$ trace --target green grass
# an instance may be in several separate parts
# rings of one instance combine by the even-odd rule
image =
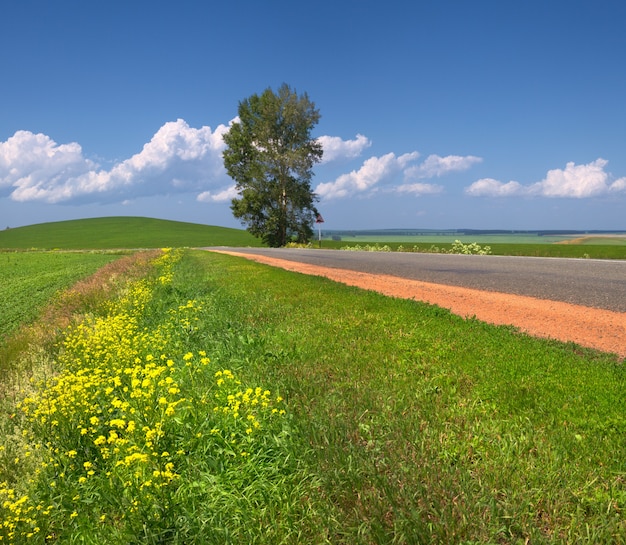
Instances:
[[[198,270],[206,269],[204,285],[214,293],[211,325],[205,334],[208,351],[229,359],[242,374],[264,378],[285,394],[298,436],[293,455],[305,461],[320,487],[310,493],[327,523],[311,542],[352,543],[572,543],[622,542],[626,537],[621,511],[626,505],[626,487],[623,478],[626,429],[625,370],[616,358],[564,344],[526,337],[511,329],[458,318],[439,308],[410,301],[396,300],[323,280],[272,269],[230,257],[195,255]]]
[[[470,244],[474,242],[482,246],[490,246],[492,255],[581,258],[604,259],[626,259],[626,245],[609,243],[605,244],[554,244],[517,242],[511,243],[487,243],[479,237],[469,238],[463,237],[459,239],[465,244]],[[428,242],[409,243],[401,242],[388,242],[384,244],[396,252],[401,245],[406,250],[417,248],[422,252],[432,251],[433,246],[443,250],[448,250],[454,245],[450,242],[438,242],[434,243]],[[340,249],[344,247],[353,247],[357,244],[345,239],[341,241],[323,240],[320,248],[327,249]],[[363,247],[367,245],[373,246],[382,244],[377,241],[364,241],[357,243]],[[312,246],[316,248],[320,245],[316,242]]]
[[[626,259],[626,246],[617,244],[603,244],[599,242],[596,244],[558,244],[544,245],[522,244],[491,244],[492,252],[495,255],[505,255],[547,257],[582,258],[605,259]]]
[[[223,246],[243,247],[247,246],[260,247],[262,243],[244,230],[139,217],[105,217],[40,224],[0,231],[0,249],[102,249]],[[327,249],[339,249],[345,246],[387,244],[394,250],[401,245],[407,248],[417,247],[426,252],[434,245],[448,250],[456,238],[467,244],[475,242],[482,246],[489,245],[495,255],[522,255],[542,257],[564,257],[610,259],[626,259],[626,239],[611,239],[596,237],[585,240],[584,244],[553,244],[571,238],[571,236],[539,236],[527,234],[500,235],[450,236],[445,235],[417,236],[378,236],[372,239],[366,236],[344,237],[343,241],[323,240],[320,247]],[[315,240],[312,247],[318,247],[319,243]]]
[[[107,253],[29,252],[0,252],[0,341],[22,324],[30,321],[36,317],[44,305],[59,291],[67,288],[77,281],[121,256]]]
[[[11,396],[0,396],[0,517],[0,541],[11,543],[179,543],[183,544],[280,543],[286,536],[297,542],[303,524],[316,528],[303,495],[312,484],[285,446],[290,442],[289,424],[281,396],[267,389],[264,381],[250,383],[247,376],[232,371],[228,360],[207,358],[201,333],[212,309],[204,309],[207,299],[192,282],[199,279],[196,263],[188,260],[172,274],[180,255],[166,250],[141,281],[112,283],[111,299],[72,324],[47,353],[31,352],[32,380],[18,381],[30,385],[12,395],[23,399],[12,408],[7,405]],[[10,386],[3,376],[2,391]]]
[[[438,307],[382,295],[224,255],[188,250],[170,273],[162,272],[150,289],[121,289],[122,302],[104,306],[103,322],[94,322],[80,343],[67,338],[57,357],[65,381],[73,376],[99,379],[121,364],[120,373],[102,381],[97,405],[85,405],[78,396],[64,415],[49,386],[41,410],[56,406],[57,426],[43,426],[49,446],[36,435],[30,457],[19,465],[18,440],[36,432],[17,414],[0,422],[5,433],[0,441],[1,480],[12,479],[11,489],[30,492],[52,542],[129,543],[416,543],[618,543],[626,541],[626,485],[624,469],[626,446],[626,370],[618,358],[568,344],[530,338],[512,329],[460,318]],[[241,455],[248,434],[240,428],[232,427],[233,448],[215,441],[214,429],[229,431],[236,421],[214,419],[213,404],[227,404],[216,383],[216,371],[229,369],[244,387],[259,385],[284,399],[285,417],[273,424],[263,421],[266,433],[251,437]],[[115,413],[117,419],[143,418],[148,430],[165,429],[157,447],[145,443],[145,435],[124,434],[110,465],[89,440],[107,416],[109,397],[114,408],[126,400],[135,412]],[[29,484],[34,463],[52,448],[62,456],[44,468],[38,485]],[[158,483],[167,461],[179,476],[157,491],[145,484],[155,466]],[[134,445],[152,464],[127,473],[126,449]],[[148,375],[173,378],[180,392],[160,392]],[[18,509],[14,500],[5,506],[13,520]],[[85,461],[102,470],[88,476]],[[30,536],[28,543],[44,542],[43,535]],[[99,406],[103,413],[97,422],[90,419]],[[73,388],[58,388],[64,396]]]
[[[0,231],[0,249],[101,249],[223,246],[261,246],[259,240],[243,230],[189,223],[138,217],[103,217],[98,218],[38,224]]]

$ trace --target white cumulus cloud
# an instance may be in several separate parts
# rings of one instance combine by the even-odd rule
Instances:
[[[81,146],[76,143],[58,144],[48,136],[19,130],[5,142],[0,142],[0,191],[17,201],[42,201],[50,203],[67,202],[109,202],[144,196],[206,190],[215,186],[224,186],[227,178],[223,167],[221,154],[224,148],[222,136],[229,128],[220,124],[213,132],[210,127],[192,128],[182,119],[163,125],[141,151],[107,170],[83,155]]]
[[[343,198],[356,195],[370,195],[384,186],[385,191],[411,195],[416,196],[441,193],[443,189],[441,185],[422,183],[410,183],[412,180],[439,177],[449,173],[463,171],[482,161],[478,156],[461,156],[453,155],[442,157],[438,155],[430,155],[420,164],[414,164],[421,155],[417,151],[398,156],[393,153],[367,159],[359,169],[340,176],[334,181],[319,184],[315,190],[320,197],[328,199]]]
[[[476,164],[482,162],[482,158],[474,156],[465,156],[451,155],[443,157],[435,154],[431,154],[425,159],[422,164],[414,166],[407,170],[406,174],[408,178],[428,178],[439,177],[454,172],[466,171]]]
[[[485,178],[477,181],[470,185],[465,191],[469,196],[499,196],[503,197],[520,195],[524,194],[525,189],[522,185],[515,181],[504,183],[491,178]]]
[[[234,198],[238,196],[238,192],[235,185],[233,185],[218,191],[206,191],[201,193],[197,196],[196,200],[200,202],[230,202]]]
[[[163,124],[139,152],[107,168],[86,156],[77,142],[59,144],[47,135],[20,130],[0,145],[0,197],[8,197],[16,201],[37,201],[49,203],[126,202],[143,197],[192,193],[199,202],[228,202],[238,195],[234,185],[225,172],[222,156],[225,145],[222,138],[231,125],[220,124],[214,130],[207,126],[192,128],[182,119]],[[416,164],[420,154],[415,151],[399,155],[392,153],[368,158],[356,169],[341,175],[333,181],[319,184],[315,190],[318,195],[327,199],[370,194],[380,190],[416,196],[439,193],[443,190],[442,186],[414,182],[418,179],[438,177],[450,172],[466,170],[481,159],[473,156],[430,156],[421,164]],[[355,159],[372,144],[367,137],[358,133],[354,139],[348,140],[326,135],[318,138],[324,150],[324,162]]]
[[[414,196],[429,195],[441,193],[444,189],[443,186],[435,184],[417,183],[413,183],[411,184],[403,184],[396,187],[394,191],[401,194],[410,194]]]
[[[45,190],[46,187],[63,185],[67,178],[79,178],[84,179],[83,183],[90,183],[85,178],[97,168],[96,164],[83,156],[81,146],[76,143],[59,145],[47,136],[42,134],[34,134],[28,131],[18,131],[5,142],[0,142],[0,189],[3,195],[10,194],[17,200],[28,200],[29,195]]]
[[[622,177],[614,182],[609,186],[609,191],[612,192],[617,192],[626,191],[626,177]]]
[[[322,136],[317,139],[322,146],[323,150],[322,163],[326,163],[340,159],[350,159],[355,158],[361,155],[363,150],[371,146],[371,141],[366,137],[358,133],[354,140],[344,140],[339,137],[333,136]]]
[[[320,197],[329,199],[345,197],[358,194],[366,194],[376,190],[376,186],[393,181],[395,177],[404,172],[408,165],[419,157],[419,153],[414,152],[397,156],[393,153],[389,153],[380,157],[372,157],[366,160],[359,170],[354,170],[349,173],[341,175],[334,181],[319,184],[315,191]]]
[[[601,158],[590,163],[578,165],[573,162],[567,162],[565,169],[550,169],[543,180],[527,185],[523,185],[515,181],[504,183],[497,180],[488,178],[479,180],[467,187],[465,193],[471,196],[493,196],[497,197],[516,196],[532,196],[570,198],[586,198],[604,195],[613,192],[626,191],[626,177],[611,182],[611,175],[604,169],[609,162]]]
[[[529,187],[531,193],[547,197],[566,197],[581,198],[590,197],[606,193],[610,189],[609,174],[603,169],[609,162],[600,158],[586,165],[577,165],[572,162],[567,163],[565,169],[555,169],[548,171],[545,179]]]

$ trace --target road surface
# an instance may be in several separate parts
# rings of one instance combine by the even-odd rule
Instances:
[[[495,292],[507,293],[563,302],[619,312],[626,312],[626,260],[609,260],[462,255],[391,252],[378,252],[300,249],[240,248],[218,248],[224,250],[261,255],[320,266],[376,274],[385,274],[414,280]]]

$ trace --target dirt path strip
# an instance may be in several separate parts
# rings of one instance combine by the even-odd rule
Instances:
[[[417,300],[437,305],[463,317],[473,317],[492,324],[516,326],[522,331],[533,336],[555,339],[616,354],[622,358],[626,358],[626,313],[622,313],[517,295],[477,290],[405,279],[388,275],[377,275],[317,266],[261,256],[227,251],[218,252],[241,257],[288,270],[327,278],[349,285],[378,292],[390,296]]]

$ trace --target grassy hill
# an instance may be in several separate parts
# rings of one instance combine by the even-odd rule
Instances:
[[[190,223],[139,217],[104,217],[98,218],[45,223],[4,230],[0,232],[0,249],[98,249],[131,248],[187,247],[212,246],[262,246],[261,242],[244,230]]]

